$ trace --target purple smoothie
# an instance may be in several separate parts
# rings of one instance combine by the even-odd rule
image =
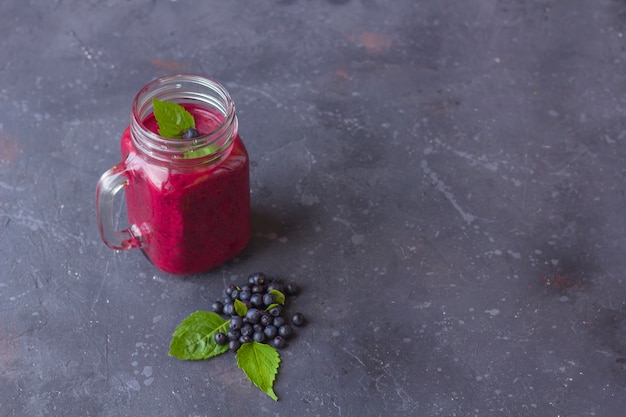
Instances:
[[[238,134],[222,161],[213,165],[181,168],[147,163],[138,153],[130,137],[128,128],[121,137],[122,156],[133,173],[133,178],[125,189],[129,222],[139,227],[142,235],[143,249],[148,258],[161,270],[174,274],[190,274],[209,270],[232,258],[244,248],[250,237],[250,212],[249,161],[247,152]],[[196,120],[196,128],[202,134],[211,133],[223,120],[223,116],[200,106],[184,105]],[[158,129],[154,115],[150,115],[142,122],[145,128],[156,133]]]

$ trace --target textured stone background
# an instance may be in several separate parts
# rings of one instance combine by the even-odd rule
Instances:
[[[480,0],[349,0],[167,1],[163,0],[0,1],[0,416],[538,416],[621,416],[626,408],[626,296],[624,242],[626,139],[626,2],[615,0]],[[253,240],[237,260],[196,277],[171,277],[156,270],[138,251],[114,252],[102,245],[95,225],[94,192],[100,174],[119,161],[119,137],[128,123],[131,101],[138,90],[154,77],[179,72],[203,73],[225,84],[237,104],[242,136],[252,159]],[[258,270],[298,281],[304,292],[295,303],[311,320],[285,352],[275,390],[281,400],[276,404],[248,382],[230,354],[205,362],[181,362],[166,355],[175,325],[194,310],[206,310],[224,286]]]

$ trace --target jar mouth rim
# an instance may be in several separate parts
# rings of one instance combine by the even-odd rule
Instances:
[[[132,116],[136,122],[143,126],[143,122],[153,111],[152,99],[158,99],[162,101],[172,101],[178,103],[201,103],[208,104],[220,112],[224,117],[217,129],[230,123],[235,114],[235,105],[230,95],[224,87],[214,79],[195,74],[175,74],[154,79],[143,87],[136,95],[132,103]],[[191,91],[188,87],[192,86],[207,91]],[[162,136],[157,133],[151,132],[157,137],[168,140],[173,140]],[[176,142],[181,139],[172,139]],[[201,135],[206,136],[212,133]]]
[[[220,140],[223,136],[229,130],[236,118],[234,115],[228,119],[224,118],[214,130],[208,133],[200,133],[199,135],[192,138],[168,138],[154,132],[146,127],[143,121],[137,118],[133,115],[134,120],[137,125],[141,126],[143,136],[147,136],[150,141],[161,146],[179,148],[183,147],[186,145],[192,145],[202,143],[208,145],[216,141]]]
[[[229,148],[231,138],[237,135],[237,121],[234,102],[224,87],[216,81],[205,76],[190,74],[176,74],[155,79],[144,86],[137,94],[132,102],[131,121],[131,129],[140,134],[144,143],[142,147],[154,158],[159,159],[183,158],[190,152],[211,146],[215,147],[215,153],[219,154]],[[175,102],[179,104],[197,104],[215,111],[224,117],[212,131],[193,138],[168,138],[150,130],[145,126],[144,121],[154,112],[153,99]],[[203,157],[191,159],[206,159]]]

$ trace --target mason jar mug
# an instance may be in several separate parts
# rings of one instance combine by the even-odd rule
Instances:
[[[238,134],[238,122],[233,101],[227,91],[215,81],[198,75],[173,75],[152,81],[139,91],[132,104],[130,124],[121,137],[121,162],[104,173],[97,184],[96,195],[96,218],[101,238],[108,247],[118,250],[140,248],[157,268],[172,274],[190,274],[209,270],[232,258],[244,248],[250,237],[250,211],[249,158],[244,145]],[[195,137],[172,138],[161,136],[154,106],[154,99],[161,102],[171,102],[182,106],[195,120]],[[129,226],[120,231],[116,229],[113,215],[115,195],[124,189]]]

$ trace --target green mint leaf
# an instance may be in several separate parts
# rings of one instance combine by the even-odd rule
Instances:
[[[265,311],[268,311],[275,307],[279,306],[281,304],[275,303],[273,303],[266,307]]]
[[[234,307],[237,314],[242,317],[245,317],[248,310],[247,306],[242,302],[240,300],[236,299],[234,302]]]
[[[219,332],[227,333],[229,324],[229,321],[225,320],[216,313],[210,312],[196,311],[183,320],[177,327],[173,335],[170,345],[169,355],[184,360],[193,360],[208,359],[228,351],[228,345],[220,346],[215,341],[215,334]]]
[[[195,128],[195,121],[193,117],[185,108],[178,104],[173,102],[166,102],[155,99],[153,99],[154,115],[159,127],[159,135],[168,138],[178,139],[182,138],[185,131],[190,128]]]
[[[238,367],[242,369],[251,382],[277,402],[278,398],[273,390],[273,385],[280,363],[280,356],[275,348],[266,344],[255,342],[251,342],[242,344],[237,351],[236,355]]]
[[[217,146],[213,145],[209,145],[204,147],[203,148],[192,151],[186,152],[184,156],[185,159],[190,159],[203,157],[212,154],[217,150]]]
[[[278,304],[284,305],[285,303],[285,296],[281,291],[277,290],[273,290],[269,291],[269,293],[274,295]]]

